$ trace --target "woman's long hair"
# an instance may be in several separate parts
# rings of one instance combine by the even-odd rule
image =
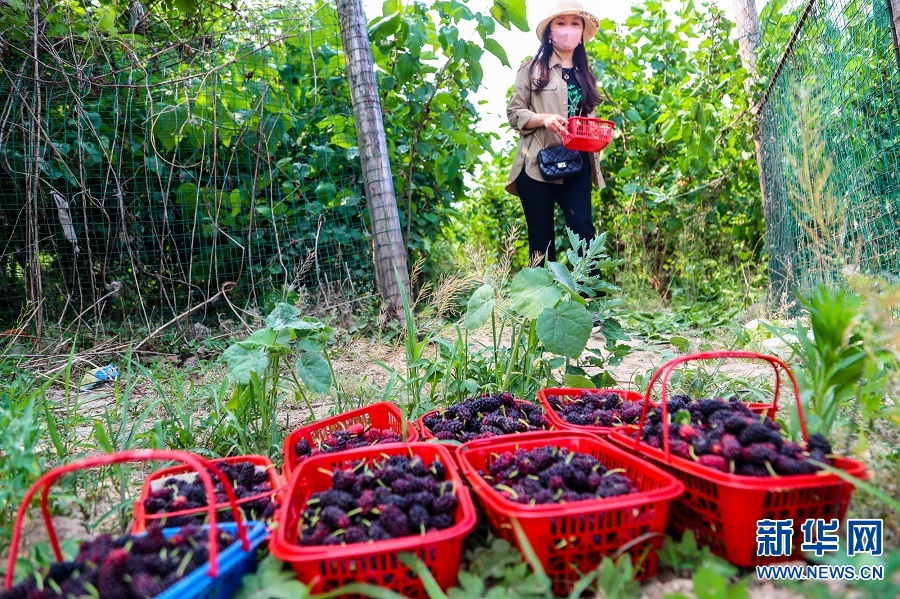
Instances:
[[[574,49],[573,60],[576,79],[582,88],[582,96],[583,114],[588,114],[598,106],[601,98],[597,88],[597,83],[595,75],[589,65],[585,46],[582,42]],[[541,92],[549,82],[550,74],[549,62],[553,52],[553,47],[550,40],[551,34],[551,25],[548,24],[542,37],[540,46],[531,63],[529,73],[533,85],[532,92]],[[538,71],[538,76],[535,76],[536,67]]]

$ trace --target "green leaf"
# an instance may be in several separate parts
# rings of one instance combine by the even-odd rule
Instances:
[[[510,304],[513,311],[529,319],[536,319],[543,311],[554,307],[561,299],[562,293],[555,284],[550,273],[545,268],[525,268],[513,278],[510,288]]]
[[[490,318],[495,306],[494,294],[494,290],[491,284],[486,283],[477,289],[470,298],[467,305],[467,311],[464,322],[465,327],[470,330],[478,329],[486,324]]]
[[[575,302],[564,302],[557,308],[549,308],[543,311],[537,319],[536,330],[538,337],[548,351],[563,356],[574,358],[580,357],[590,337],[593,321],[591,314],[586,308]]]
[[[111,34],[115,34],[117,32],[115,20],[116,18],[116,12],[114,8],[108,7],[100,7],[97,12],[99,18],[98,25],[99,29]]]
[[[526,4],[525,0],[507,0],[506,7],[510,22],[522,31],[529,31],[529,26],[526,13]]]
[[[729,580],[723,576],[712,568],[708,567],[700,567],[694,575],[693,579],[694,587],[694,595],[699,599],[745,599],[747,595],[746,587],[742,587],[738,585],[729,590]]]
[[[243,577],[240,588],[236,593],[233,599],[304,599],[309,596],[307,588],[296,579],[296,574],[289,568],[285,568],[285,563],[271,556],[267,556],[260,563],[255,574],[249,574]]]
[[[572,299],[584,305],[587,305],[586,300],[580,295],[578,286],[570,270],[563,264],[556,262],[548,262],[547,267],[554,279],[568,291],[571,295]]]
[[[264,349],[256,348],[249,349],[239,344],[235,344],[223,351],[222,358],[228,366],[225,374],[241,385],[249,385],[252,373],[262,378],[269,364],[269,358]]]
[[[458,583],[466,592],[466,596],[471,597],[480,597],[484,595],[485,589],[484,581],[477,576],[465,571],[460,571],[458,577]]]
[[[692,420],[690,411],[686,410],[679,410],[672,420],[674,424],[685,425],[690,425]]]
[[[299,378],[308,389],[315,393],[325,393],[329,390],[332,380],[330,366],[321,353],[308,351],[303,353],[297,362],[295,370]]]
[[[398,83],[402,85],[410,81],[418,73],[420,65],[420,61],[414,56],[408,53],[404,53],[399,56],[395,67],[394,74],[397,79]]]
[[[485,49],[498,58],[503,66],[510,67],[510,64],[506,53],[502,46],[493,38],[486,38],[484,42]]]
[[[591,389],[595,387],[594,382],[582,375],[567,374],[563,376],[563,383],[565,387],[581,389]]]
[[[289,347],[291,340],[291,336],[290,331],[284,330],[276,330],[268,328],[262,328],[254,332],[244,341],[239,344],[251,348],[255,346],[267,349],[279,349]]]
[[[175,6],[183,13],[187,14],[191,14],[195,12],[197,7],[196,0],[174,0]]]
[[[277,331],[288,328],[292,328],[295,323],[299,322],[301,314],[300,310],[296,307],[290,304],[279,302],[266,318],[265,321],[267,327]]]
[[[620,322],[614,318],[610,317],[602,320],[599,325],[600,331],[606,340],[606,345],[608,346],[615,345],[615,341],[629,341],[630,337],[623,330]]]
[[[670,343],[683,353],[686,353],[688,350],[689,343],[687,339],[681,336],[674,336],[669,339]]]
[[[402,15],[401,11],[396,11],[373,21],[368,28],[369,39],[373,44],[379,40],[386,38],[396,33],[402,21]]]
[[[93,421],[93,435],[101,449],[107,453],[112,453],[116,450],[103,427],[101,420],[98,419]]]

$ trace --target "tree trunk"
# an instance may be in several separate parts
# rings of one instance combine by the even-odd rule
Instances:
[[[739,49],[743,65],[750,75],[746,83],[748,93],[757,78],[756,66],[757,58],[756,49],[760,40],[760,31],[756,0],[734,0],[733,5],[735,12]]]
[[[340,24],[357,133],[374,243],[374,259],[378,286],[393,316],[403,315],[402,293],[410,294],[406,251],[403,241],[387,147],[373,59],[371,52],[362,0],[337,0]]]
[[[765,186],[764,167],[761,140],[761,136],[764,123],[760,116],[759,112],[762,106],[754,100],[753,94],[758,78],[758,73],[756,69],[757,59],[757,50],[760,40],[760,30],[756,0],[734,0],[733,5],[735,12],[739,49],[743,65],[749,74],[745,82],[745,87],[754,117],[757,119],[757,125],[754,129],[753,138],[757,163],[761,197],[764,208],[764,215],[769,200]]]

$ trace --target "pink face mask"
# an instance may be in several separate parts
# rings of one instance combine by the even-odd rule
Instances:
[[[580,27],[567,25],[560,27],[551,29],[551,41],[554,48],[563,51],[570,51],[575,49],[581,41],[582,37],[583,31]]]

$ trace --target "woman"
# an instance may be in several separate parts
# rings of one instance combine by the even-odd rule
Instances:
[[[598,28],[598,17],[584,10],[578,1],[565,1],[557,3],[536,28],[540,46],[535,56],[520,67],[516,77],[514,91],[507,110],[509,121],[521,134],[506,190],[520,197],[527,223],[531,260],[539,255],[555,262],[554,223],[555,202],[562,208],[567,226],[583,239],[592,240],[595,235],[591,212],[591,190],[593,184],[602,189],[605,185],[600,171],[598,155],[582,152],[582,170],[577,176],[563,180],[546,181],[541,175],[538,163],[538,153],[542,149],[560,145],[567,130],[568,118],[575,116],[594,116],[600,100],[596,79],[589,65],[584,44],[596,35]]]

